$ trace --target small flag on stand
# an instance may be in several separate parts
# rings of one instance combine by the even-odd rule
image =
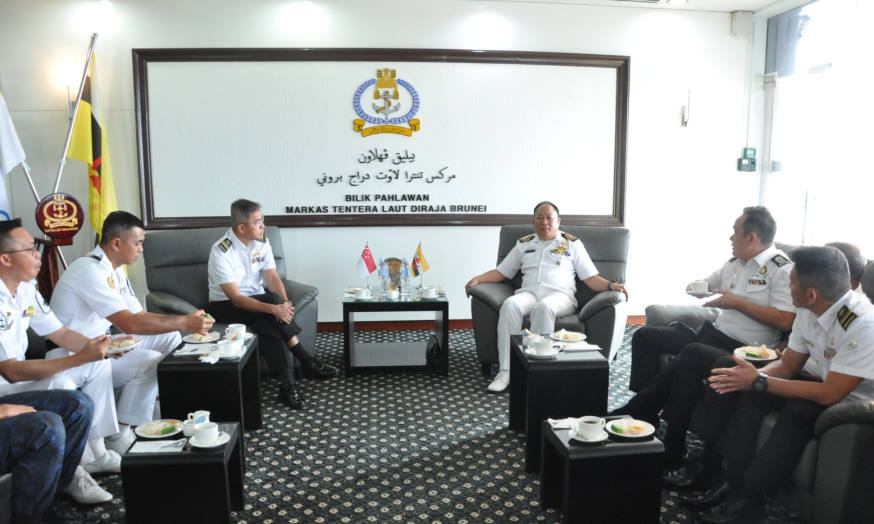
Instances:
[[[25,160],[25,154],[19,140],[15,130],[4,99],[2,93],[0,93],[0,220],[9,220],[11,217],[11,212],[6,192],[6,175],[13,169]]]
[[[425,271],[427,271],[430,267],[423,253],[420,242],[418,245],[415,253],[412,260],[411,269],[413,276],[418,276]]]
[[[368,244],[366,244],[357,263],[357,267],[359,274],[362,278],[366,278],[371,273],[377,269],[373,256]]]

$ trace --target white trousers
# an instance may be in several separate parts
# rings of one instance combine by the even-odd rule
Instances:
[[[6,384],[0,385],[0,395],[4,395],[26,391],[54,389],[80,390],[92,399],[94,406],[93,418],[88,439],[92,440],[114,434],[119,431],[113,388],[111,364],[108,359],[84,364],[80,366],[63,371],[51,377],[39,380],[17,382],[13,384]],[[58,349],[54,350],[64,352],[59,356],[66,356],[66,351]]]
[[[564,293],[553,290],[540,291],[536,294],[530,291],[526,290],[518,292],[504,301],[500,309],[497,327],[497,345],[500,371],[509,371],[510,342],[510,336],[521,332],[524,316],[530,314],[530,330],[536,334],[545,334],[554,332],[555,317],[572,313],[576,305],[576,301]]]

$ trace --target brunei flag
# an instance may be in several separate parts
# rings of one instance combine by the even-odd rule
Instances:
[[[96,76],[96,57],[92,54],[78,111],[74,125],[67,157],[83,161],[88,164],[89,194],[89,222],[99,236],[101,232],[103,221],[110,212],[117,210],[116,199],[103,118],[98,94]]]
[[[411,269],[413,276],[418,276],[425,271],[427,271],[430,267],[423,253],[420,242],[418,245],[413,258],[411,266]]]

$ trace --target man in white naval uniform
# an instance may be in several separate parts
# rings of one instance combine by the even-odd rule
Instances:
[[[102,458],[109,453],[103,446],[103,438],[118,433],[110,364],[105,358],[110,340],[105,335],[89,340],[85,336],[62,325],[37,290],[34,281],[41,265],[39,247],[29,233],[21,227],[20,219],[0,222],[0,396],[28,391],[52,389],[79,389],[90,397],[94,406],[88,446],[84,447],[92,462],[95,456]],[[63,489],[79,503],[98,503],[110,501],[113,495],[100,488],[83,467],[77,467],[73,481]],[[28,343],[27,330],[31,326],[37,334],[46,336],[53,342],[74,349],[73,353],[63,358],[51,359],[24,359]]]
[[[507,299],[501,306],[497,328],[497,339],[499,362],[499,371],[494,380],[488,387],[488,392],[503,392],[509,385],[509,366],[510,336],[521,331],[524,316],[530,314],[531,331],[538,334],[553,333],[556,317],[571,313],[576,307],[576,278],[582,279],[593,291],[621,291],[627,295],[624,285],[609,281],[600,276],[580,240],[559,230],[561,220],[558,209],[553,203],[545,201],[535,205],[533,222],[536,234],[521,238],[497,268],[472,278],[465,286],[466,292],[471,287],[481,283],[499,282],[505,279],[513,278],[518,271],[522,270],[522,284],[513,296]]]
[[[145,312],[135,295],[123,266],[134,263],[139,257],[144,239],[144,225],[140,219],[126,211],[116,211],[108,214],[103,223],[100,245],[87,255],[74,261],[58,280],[51,299],[51,306],[58,318],[71,328],[88,336],[96,336],[106,333],[113,324],[127,334],[138,335],[144,339],[141,346],[112,361],[112,374],[114,386],[122,389],[117,406],[118,421],[124,426],[143,424],[153,419],[158,390],[156,368],[161,359],[182,342],[178,329],[206,334],[214,323],[201,309],[186,315],[167,315]],[[122,454],[133,440],[129,433],[123,433],[125,438],[120,441],[108,439],[107,446]],[[48,353],[50,357],[66,354],[65,350],[59,348]]]

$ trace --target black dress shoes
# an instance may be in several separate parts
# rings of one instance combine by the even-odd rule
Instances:
[[[679,497],[680,503],[691,508],[700,509],[712,507],[726,499],[734,491],[727,482],[723,481],[707,490],[680,494]]]
[[[302,367],[303,371],[305,377],[320,380],[324,380],[336,377],[339,373],[338,368],[325,363],[314,357],[308,365],[304,364]]]
[[[303,405],[303,395],[300,393],[295,384],[284,383],[280,385],[279,390],[278,400],[287,405],[290,409],[295,410],[302,409]]]
[[[744,524],[750,524],[762,521],[766,517],[763,499],[761,496],[751,496],[744,492],[738,491],[733,494],[721,503],[706,511],[699,514],[699,521],[710,524],[727,524],[731,523]]]
[[[698,482],[704,472],[704,468],[700,461],[694,461],[685,464],[678,468],[663,473],[663,482],[666,486],[677,489],[688,489]]]

